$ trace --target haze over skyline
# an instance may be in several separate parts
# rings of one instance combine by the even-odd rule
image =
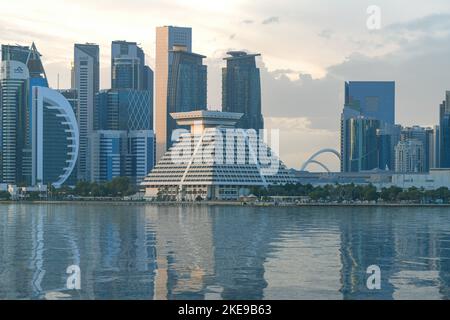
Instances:
[[[89,42],[99,43],[101,56],[101,88],[110,88],[110,47],[113,40],[136,41],[142,45],[150,65],[154,68],[155,42],[155,27],[163,25],[189,26],[193,28],[193,51],[207,56],[208,74],[208,106],[216,110],[221,104],[221,69],[224,65],[222,59],[230,49],[262,53],[259,63],[261,69],[263,111],[268,128],[281,128],[281,157],[288,166],[299,168],[305,159],[320,148],[331,147],[339,149],[339,120],[343,99],[344,80],[396,80],[397,95],[396,106],[397,123],[405,125],[435,125],[438,120],[438,107],[450,85],[450,14],[450,4],[443,0],[435,0],[411,5],[410,1],[340,1],[261,1],[235,0],[219,2],[196,0],[187,2],[183,1],[133,0],[125,2],[99,0],[95,1],[39,1],[19,0],[2,4],[2,14],[0,18],[0,43],[30,45],[34,40],[42,56],[51,86],[56,88],[59,74],[61,88],[70,87],[70,64],[73,59],[73,44]],[[382,23],[380,30],[367,30],[367,7],[373,4],[380,6]],[[339,163],[332,158],[324,161],[333,169],[338,170]]]

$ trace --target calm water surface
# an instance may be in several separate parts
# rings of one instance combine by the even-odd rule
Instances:
[[[119,206],[94,204],[90,205],[0,205],[0,299],[43,299],[60,295],[75,299],[421,299],[448,299],[450,295],[450,210],[446,208],[274,208]],[[81,270],[81,291],[66,290],[66,268],[71,265],[79,265]],[[381,267],[381,290],[371,291],[366,288],[367,267],[375,264]]]

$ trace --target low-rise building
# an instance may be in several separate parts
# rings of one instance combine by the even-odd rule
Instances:
[[[208,200],[236,200],[243,196],[249,196],[253,187],[265,187],[276,184],[282,185],[296,182],[294,177],[275,154],[259,138],[254,130],[235,129],[234,126],[243,114],[213,111],[193,111],[170,114],[180,126],[190,126],[190,131],[185,130],[142,183],[146,190],[146,199],[153,199],[183,201]]]

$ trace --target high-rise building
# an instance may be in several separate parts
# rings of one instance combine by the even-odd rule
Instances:
[[[445,99],[440,106],[440,119],[439,128],[440,126],[439,135],[439,150],[440,160],[439,162],[440,168],[450,168],[450,91],[446,91],[446,95]]]
[[[396,158],[395,167],[395,171],[399,173],[417,173],[425,171],[424,164],[425,163],[424,148],[423,144],[421,141],[414,139],[407,139],[399,142],[395,149]]]
[[[394,149],[395,145],[398,140],[398,131],[395,125],[395,82],[387,81],[351,81],[345,83],[345,99],[344,108],[341,117],[341,172],[349,172],[363,170],[370,170],[376,168],[384,169],[387,167],[392,170],[394,155]],[[348,127],[349,124],[355,124],[347,120],[362,118],[368,120],[374,120],[379,122],[379,139],[375,141],[375,145],[369,145],[364,148],[371,149],[371,156],[376,158],[376,165],[371,161],[367,162],[368,167],[365,169],[359,169],[354,163],[354,150],[351,149],[355,138],[359,141],[364,141],[363,137],[354,137],[352,132],[359,132],[362,134],[367,134],[362,131],[356,131],[352,128]],[[366,136],[371,138],[371,133]],[[363,143],[374,143],[369,141]],[[366,164],[360,167],[365,168]],[[383,150],[378,150],[380,146]]]
[[[377,132],[380,128],[380,120],[368,119],[360,117],[358,118],[351,118],[347,120],[345,125],[347,129],[348,138],[346,140],[348,144],[347,148],[348,150],[345,166],[349,172],[357,172],[370,170],[379,168],[378,157],[379,151],[377,141]]]
[[[139,185],[153,168],[155,164],[155,136],[153,130],[141,130],[137,131],[129,131],[128,136],[127,167],[125,175],[129,177],[132,184]]]
[[[149,106],[151,103],[151,92],[147,90],[113,90],[102,90],[96,94],[95,102],[94,121],[94,130],[123,130],[127,131],[136,130],[153,130],[153,110]]]
[[[92,132],[90,140],[90,145],[92,157],[90,171],[91,175],[90,180],[94,182],[106,182],[110,181],[116,177],[128,177],[133,184],[138,185],[153,168],[155,159],[155,138],[152,130],[127,131],[119,130],[100,130]]]
[[[89,141],[90,153],[91,157],[90,164],[90,181],[95,182],[104,182],[111,181],[113,178],[122,176],[125,161],[124,156],[126,152],[126,139],[127,131],[120,131],[100,130],[91,133]]]
[[[435,125],[433,129],[434,133],[433,135],[434,155],[434,159],[432,163],[432,168],[440,168],[440,127],[439,125]]]
[[[224,58],[227,64],[222,70],[222,110],[225,112],[233,112],[242,113],[243,115],[237,125],[238,128],[260,130],[264,128],[264,122],[261,107],[261,94],[260,71],[256,64],[256,57],[261,54],[250,54],[240,51],[232,51],[227,53],[229,57]]]
[[[58,90],[67,100],[70,104],[74,113],[76,119],[78,119],[78,104],[79,106],[78,94],[77,90],[73,89],[60,89],[62,90]],[[75,186],[78,180],[78,171],[77,167],[78,161],[70,176],[66,181],[65,185]]]
[[[30,117],[29,108],[29,74],[27,66],[20,61],[6,60],[2,61],[0,78],[1,96],[1,164],[2,182],[10,184],[30,183],[31,179],[26,169],[27,159],[31,155],[25,151],[29,146],[27,136],[27,131],[29,127],[29,121]]]
[[[74,49],[74,72],[72,88],[77,90],[78,94],[78,120],[80,136],[80,147],[77,167],[78,171],[78,179],[87,180],[89,176],[87,171],[89,166],[88,139],[93,130],[94,101],[95,95],[99,90],[99,46],[95,44],[75,44]]]
[[[203,63],[204,56],[189,52],[185,46],[174,46],[173,50],[168,51],[172,54],[172,63],[169,67],[167,108],[169,114],[179,112],[186,112],[198,110],[207,110],[207,68]],[[175,120],[171,117],[167,118],[167,147],[169,148],[172,144],[172,132],[178,127]]]
[[[145,56],[144,51],[140,48],[136,42],[117,41],[113,41],[111,48],[111,77],[112,89],[152,90],[153,92],[153,73],[149,66],[145,66]]]
[[[51,184],[57,187],[61,186],[72,172],[78,153],[78,126],[71,105],[59,92],[48,88],[48,83],[40,55],[34,43],[30,47],[16,46],[2,46],[2,65],[1,78],[2,94],[1,111],[2,159],[1,163],[2,173],[2,181],[11,184],[24,184],[28,185]]]
[[[401,130],[401,125],[395,125],[393,126],[380,121],[380,128],[377,132],[378,146],[378,168],[382,170],[394,170],[395,164],[395,147],[400,140]]]
[[[79,131],[77,122],[73,108],[67,99],[59,92],[46,87],[36,86],[32,88],[31,124],[32,132],[32,185],[43,184],[47,185],[51,184],[56,187],[62,186],[70,177],[75,167],[78,156],[79,146]]]
[[[416,140],[421,142],[423,146],[423,171],[427,173],[433,165],[432,163],[434,155],[433,135],[434,133],[432,128],[428,128],[417,126],[413,126],[411,127],[406,127],[402,129],[401,136],[401,141],[410,140]]]
[[[167,143],[168,139],[167,134],[167,129],[169,116],[168,109],[168,91],[169,69],[173,61],[173,54],[171,51],[175,45],[185,46],[187,52],[192,52],[192,29],[190,28],[167,26],[156,28],[156,60],[155,71],[156,75],[155,86],[155,126],[157,145],[157,160],[164,154],[167,149]]]

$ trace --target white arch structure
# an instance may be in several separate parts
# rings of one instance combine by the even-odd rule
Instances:
[[[305,170],[308,165],[313,163],[318,165],[325,169],[328,173],[332,172],[322,163],[314,159],[317,157],[322,154],[327,153],[331,153],[335,155],[339,160],[341,160],[341,156],[339,152],[333,149],[329,148],[325,148],[313,154],[302,166],[300,170],[301,171],[305,171]]]
[[[72,150],[67,154],[71,157],[66,161],[68,167],[62,168],[62,173],[57,181],[51,183],[58,189],[68,179],[75,167],[79,151],[79,130],[76,118],[71,105],[65,97],[59,92],[46,87],[33,87],[33,102],[32,111],[33,115],[32,119],[33,123],[32,142],[32,152],[33,164],[32,168],[33,174],[33,185],[36,185],[38,181],[43,181],[44,156],[43,153],[43,134],[45,129],[43,123],[44,111],[44,107],[58,112],[57,116],[61,118],[61,124],[69,127],[64,132],[69,133],[68,142],[68,147]]]

